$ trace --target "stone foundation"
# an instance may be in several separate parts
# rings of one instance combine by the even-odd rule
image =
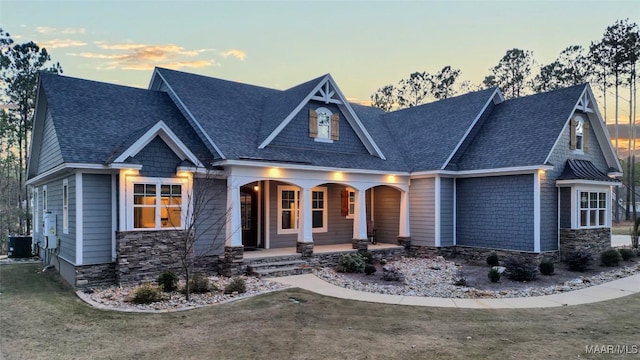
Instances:
[[[297,242],[296,245],[296,252],[301,254],[303,258],[308,258],[313,256],[313,249],[314,245],[313,242]]]
[[[75,288],[79,289],[91,287],[108,287],[116,284],[116,262],[113,263],[77,266],[75,268]]]
[[[403,246],[407,251],[410,249],[411,243],[411,238],[409,237],[398,237],[397,239],[397,243],[399,246]]]
[[[593,257],[595,259],[599,258],[601,252],[611,247],[611,233],[610,228],[580,229],[564,229],[560,229],[560,254],[563,260],[565,260],[565,255],[579,250],[583,250],[589,252]]]
[[[338,265],[339,258],[346,253],[351,253],[355,252],[354,250],[346,252],[326,253],[319,254],[315,253],[313,257],[306,259],[309,265],[316,267],[334,267]],[[384,259],[389,260],[398,260],[406,254],[403,248],[391,248],[379,249],[369,248],[368,250],[376,260]]]
[[[180,247],[184,245],[184,231],[129,231],[116,233],[116,247],[117,257],[115,270],[117,285],[129,285],[138,284],[142,282],[155,281],[160,273],[167,270],[173,271],[179,274],[181,269]]]
[[[367,251],[369,242],[368,239],[352,239],[352,249],[355,249],[361,252],[365,252]]]
[[[486,259],[491,253],[496,253],[501,261],[511,257],[521,258],[521,260],[530,261],[537,263],[544,259],[550,259],[555,262],[559,261],[558,251],[554,251],[537,253],[508,250],[504,250],[481,248],[458,246],[443,247],[423,246],[411,246],[409,252],[409,256],[421,258],[432,258],[438,256],[442,256],[447,259],[454,259],[459,258],[476,265],[486,265]]]
[[[221,274],[228,277],[234,276],[241,275],[246,272],[246,266],[243,259],[244,250],[244,246],[226,246],[225,248],[224,259],[221,265],[222,269]]]

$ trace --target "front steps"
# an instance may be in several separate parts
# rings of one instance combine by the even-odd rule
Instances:
[[[277,258],[270,261],[264,261],[254,262],[247,265],[247,274],[259,277],[277,277],[295,275],[312,273],[312,268],[305,260],[297,259],[279,259]]]

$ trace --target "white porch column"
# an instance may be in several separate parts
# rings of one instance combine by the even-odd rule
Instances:
[[[311,188],[300,186],[300,194],[298,199],[299,203],[298,228],[298,237],[296,247],[296,251],[302,255],[302,257],[311,257],[313,254],[313,244],[312,221]]]
[[[366,206],[366,190],[357,190],[355,193],[355,204],[352,245],[352,248],[361,251],[367,251],[368,247],[367,225]]]
[[[366,191],[361,190],[357,190],[355,193],[355,208],[353,230],[353,239],[367,239],[367,228],[366,205]]]
[[[298,242],[311,243],[313,242],[312,225],[311,194],[311,189],[304,187],[300,189],[299,204],[298,232]]]
[[[410,234],[409,211],[409,206],[408,191],[404,190],[406,191],[401,191],[400,208],[399,231],[399,238],[404,238],[402,239],[410,238]]]
[[[238,185],[234,184],[233,177],[228,177],[227,196],[227,208],[226,239],[226,247],[242,247],[241,215],[240,194],[240,190]]]

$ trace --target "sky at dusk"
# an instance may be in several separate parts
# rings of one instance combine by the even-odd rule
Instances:
[[[395,83],[416,71],[436,72],[446,65],[461,69],[460,79],[478,84],[509,48],[531,50],[538,64],[546,64],[554,60],[564,48],[570,45],[587,45],[600,39],[606,27],[619,19],[629,18],[633,22],[640,23],[640,1],[408,1],[404,2],[360,1],[335,2],[217,1],[28,1],[0,0],[0,26],[18,42],[34,41],[47,48],[53,59],[63,65],[64,75],[139,87],[147,87],[154,67],[159,66],[241,82],[284,89],[330,72],[345,95],[352,101],[367,102],[376,88]]]

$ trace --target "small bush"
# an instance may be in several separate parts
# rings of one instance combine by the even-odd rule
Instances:
[[[362,252],[364,253],[360,253],[360,254],[363,258],[366,264],[374,264],[374,260],[373,255],[371,252]]]
[[[609,267],[618,266],[621,261],[622,261],[622,257],[619,251],[618,250],[613,248],[609,248],[601,253],[600,257],[602,265]]]
[[[235,292],[240,293],[245,293],[246,291],[246,283],[244,279],[240,277],[234,277],[231,282],[225,286],[224,293],[226,294],[230,294]]]
[[[386,265],[387,263],[387,259],[383,258],[381,259],[380,259],[379,263],[382,265]]]
[[[162,289],[163,292],[171,292],[177,290],[178,278],[174,272],[167,270],[160,274],[157,280],[157,282]]]
[[[340,257],[337,268],[337,271],[341,272],[356,273],[360,273],[364,271],[365,265],[365,261],[360,253],[353,253],[349,254],[345,254]]]
[[[499,281],[501,276],[500,272],[499,271],[497,268],[492,267],[490,271],[488,273],[488,277],[492,283],[495,283]]]
[[[516,281],[531,281],[536,279],[538,270],[536,265],[530,261],[521,259],[516,257],[510,257],[503,263],[506,269],[506,273],[509,278]]]
[[[405,280],[405,276],[398,268],[391,266],[384,266],[383,268],[383,272],[382,279],[386,281],[403,281]]]
[[[621,256],[624,261],[628,261],[635,257],[636,255],[633,250],[626,248],[620,248],[619,251]]]
[[[148,304],[162,300],[162,296],[160,288],[149,283],[144,283],[134,290],[133,295],[131,301],[136,304]]]
[[[583,250],[579,250],[570,253],[565,257],[565,261],[571,271],[577,271],[582,272],[588,270],[593,260],[593,258],[590,253]]]
[[[539,270],[542,275],[548,276],[553,274],[555,270],[553,261],[547,259],[543,259],[539,265]]]
[[[491,253],[486,259],[487,264],[492,267],[495,266],[499,266],[499,260],[498,255],[494,252],[495,253]]]
[[[370,275],[374,274],[377,270],[375,266],[376,265],[370,264],[366,264],[364,270],[364,271],[366,275]]]
[[[189,289],[190,293],[194,293],[198,294],[207,293],[212,290],[216,290],[210,286],[209,279],[205,276],[201,274],[194,274],[189,281]]]

